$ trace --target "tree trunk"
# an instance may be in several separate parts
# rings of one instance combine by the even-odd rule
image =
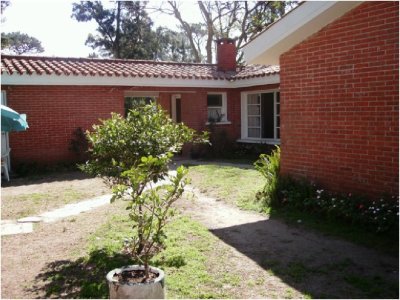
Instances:
[[[149,277],[149,265],[147,261],[145,263],[144,261],[145,275],[145,281],[148,281]]]
[[[121,2],[119,1],[117,1],[117,9],[116,22],[117,20],[116,29],[116,34],[114,48],[114,56],[117,58],[121,58],[120,48],[120,30],[121,12]]]
[[[207,10],[202,1],[198,1],[198,4],[201,11],[205,20],[206,20],[207,30],[206,52],[207,54],[207,63],[212,63],[212,45],[214,37],[214,27],[212,18],[211,14],[212,13]]]
[[[193,39],[193,33],[191,28],[189,24],[183,20],[181,15],[175,2],[171,1],[168,1],[173,10],[174,15],[176,18],[180,23],[186,35],[189,40],[190,46],[193,52],[195,58],[195,62],[201,62],[201,58],[198,50]]]

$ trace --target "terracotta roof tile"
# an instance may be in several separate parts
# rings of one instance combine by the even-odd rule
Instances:
[[[271,75],[279,73],[279,66],[254,65],[238,66],[236,72],[223,72],[217,71],[217,65],[213,64],[180,63],[174,62],[162,62],[138,60],[108,59],[70,58],[30,56],[22,56],[2,55],[1,60],[1,74],[17,74],[21,75],[28,74],[45,75],[90,76],[100,76],[117,77],[122,76],[126,77],[169,78],[184,79],[213,80],[240,80]]]

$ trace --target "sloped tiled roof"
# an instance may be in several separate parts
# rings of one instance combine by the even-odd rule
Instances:
[[[51,57],[29,56],[20,56],[2,55],[1,60],[1,74],[35,75],[53,75],[58,76],[62,75],[89,76],[126,77],[169,78],[174,79],[225,80],[235,80],[248,79],[258,77],[262,77],[279,73],[279,66],[251,65],[238,67],[236,72],[223,72],[217,71],[217,64],[211,64],[184,63],[168,62],[162,62],[139,60],[109,59],[71,58]]]

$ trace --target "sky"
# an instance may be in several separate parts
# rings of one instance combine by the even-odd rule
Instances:
[[[95,21],[87,22],[79,22],[71,18],[73,1],[63,0],[11,0],[11,5],[6,8],[1,18],[5,20],[1,25],[1,32],[7,33],[9,32],[20,31],[36,38],[40,41],[45,50],[41,55],[49,56],[70,57],[86,57],[94,50],[84,44],[89,33],[95,33],[96,27]],[[193,22],[199,22],[201,18],[199,10],[194,7],[194,1],[185,0],[182,4],[182,16]],[[160,13],[151,13],[150,16],[155,23],[155,27],[160,26],[168,27],[175,30],[177,23],[174,17],[165,15]],[[153,5],[159,5],[162,1],[153,1],[148,4]],[[110,1],[102,1],[106,5],[110,5]]]

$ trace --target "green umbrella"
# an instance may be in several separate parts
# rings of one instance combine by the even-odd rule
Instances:
[[[10,131],[22,131],[26,130],[29,126],[26,120],[26,115],[24,114],[20,114],[6,106],[2,105],[1,106],[1,131],[9,132]]]

